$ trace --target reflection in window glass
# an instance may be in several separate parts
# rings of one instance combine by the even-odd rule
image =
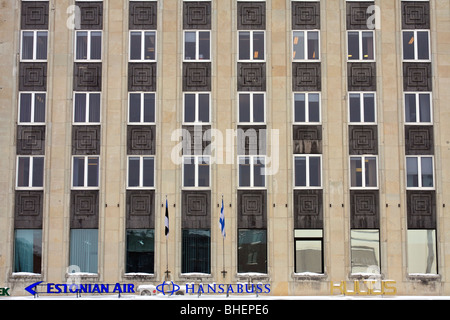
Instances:
[[[256,272],[259,273],[267,273],[267,237],[265,229],[238,229],[238,273]]]
[[[39,274],[41,273],[42,249],[42,230],[38,229],[34,230],[28,229],[15,229],[14,248],[14,272],[23,272]]]
[[[323,273],[323,233],[321,229],[316,230],[298,229],[294,231],[295,251],[295,273],[311,272],[314,273]]]
[[[242,31],[240,32],[239,33],[239,60],[249,60],[250,58],[250,32],[248,31]]]
[[[182,273],[193,273],[193,272],[209,274],[210,272],[210,265],[211,259],[210,255],[211,249],[211,231],[208,229],[182,229]]]
[[[351,246],[351,265],[352,273],[371,273],[375,270],[380,270],[380,247],[379,230],[374,230],[353,229],[351,232],[351,238],[350,242]]]
[[[191,187],[195,186],[195,158],[193,157],[185,157],[183,167],[184,165],[183,171],[184,175],[184,179],[183,179],[185,188],[186,187]]]
[[[128,229],[126,232],[126,273],[154,273],[154,229]]]
[[[98,273],[98,229],[70,229],[70,251],[69,264],[77,266],[80,268],[80,272],[93,273]]]
[[[407,238],[408,272],[410,274],[438,274],[437,265],[436,233],[435,230],[407,230]]]

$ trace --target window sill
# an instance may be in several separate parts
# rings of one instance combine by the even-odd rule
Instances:
[[[327,279],[328,277],[329,276],[325,273],[318,273],[308,272],[304,272],[302,273],[292,273],[291,277],[292,277],[293,280],[298,281],[322,281]]]

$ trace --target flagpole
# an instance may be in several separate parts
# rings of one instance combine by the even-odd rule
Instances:
[[[165,227],[166,245],[166,279],[167,281],[169,277],[168,262],[168,205],[167,194],[166,197],[166,203],[165,220]]]
[[[224,244],[225,236],[225,229],[224,212],[223,194],[222,195],[222,200],[221,215],[220,219],[223,220],[221,224],[222,241],[223,245],[223,251],[222,249],[223,257],[222,261],[223,263],[223,271],[222,269],[223,278],[225,278],[227,273],[225,269],[225,248]]]

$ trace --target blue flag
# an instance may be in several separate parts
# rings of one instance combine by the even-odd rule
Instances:
[[[169,233],[169,221],[168,204],[167,200],[166,198],[166,203],[165,220],[165,236],[167,237]]]
[[[224,236],[222,237],[226,237],[225,226],[224,208],[224,206],[223,200],[222,198],[222,203],[220,217],[219,221],[222,235]]]

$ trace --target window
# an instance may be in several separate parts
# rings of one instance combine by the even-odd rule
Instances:
[[[42,230],[38,229],[15,229],[14,248],[14,272],[22,272],[40,274],[41,272],[42,250]]]
[[[409,31],[403,31],[403,60],[430,60],[430,48],[429,31],[425,30],[417,31],[419,30],[413,30]]]
[[[303,156],[294,156],[295,187],[319,188],[322,186],[321,179],[321,155],[315,155],[313,156],[309,155]]]
[[[293,60],[320,60],[320,55],[319,46],[320,48],[319,35],[320,35],[319,31],[293,31]]]
[[[238,160],[239,164],[239,187],[265,187],[265,156],[240,156]]]
[[[69,264],[72,265],[79,266],[80,272],[91,273],[98,273],[98,229],[70,229],[70,251]]]
[[[349,123],[376,123],[375,93],[355,93],[351,92],[353,93],[349,93]]]
[[[46,104],[46,93],[36,92],[21,92],[19,95],[19,118],[18,120],[19,124],[45,124]]]
[[[183,116],[184,123],[210,123],[210,93],[184,93],[184,118]]]
[[[239,31],[238,36],[239,40],[238,41],[239,53],[238,58],[239,61],[265,61],[265,31]]]
[[[128,229],[126,232],[126,273],[154,273],[154,229]]]
[[[211,256],[210,258],[211,244],[211,231],[208,229],[182,229],[182,273],[201,273],[210,274],[210,264]]]
[[[154,188],[154,178],[155,172],[154,161],[154,157],[134,156],[128,156],[128,181],[127,188]]]
[[[294,229],[295,255],[295,273],[302,273],[306,272],[317,273],[324,273],[323,252],[323,231],[320,229],[313,230],[303,229]]]
[[[72,170],[73,174],[72,179],[72,188],[98,188],[99,184],[99,157],[91,156],[73,156],[73,165]]]
[[[239,93],[239,123],[265,123],[265,93]]]
[[[184,156],[183,159],[183,187],[210,187],[210,156]]]
[[[350,172],[351,188],[377,188],[377,156],[350,156]]]
[[[156,31],[130,31],[130,42],[129,59],[134,62],[139,61],[156,61]]]
[[[238,229],[238,273],[256,272],[257,273],[267,273],[267,231],[264,229]]]
[[[184,60],[195,61],[210,61],[210,31],[184,31]]]
[[[294,123],[321,123],[320,98],[320,93],[294,93]]]
[[[134,124],[154,124],[156,115],[155,114],[155,99],[156,101],[155,93],[129,93],[129,103],[128,122]]]
[[[438,274],[437,265],[436,233],[436,230],[417,229],[407,230],[407,239],[408,271],[409,274]]]
[[[17,161],[17,168],[16,185],[17,189],[28,189],[32,188],[41,189],[43,188],[44,180],[44,157],[40,156],[18,156]]]
[[[347,34],[348,56],[348,60],[363,61],[369,61],[374,60],[374,31],[349,31]]]
[[[102,48],[102,31],[76,31],[75,60],[101,60]]]
[[[22,31],[21,57],[21,61],[47,61],[48,39],[48,31]]]
[[[379,230],[371,229],[353,229],[350,234],[351,238],[350,240],[351,250],[351,273],[374,273],[374,271],[379,274],[380,266],[380,249]]]
[[[407,188],[434,188],[434,179],[433,160],[433,156],[407,156],[406,159],[407,183]]]
[[[74,124],[100,124],[100,111],[101,97],[100,93],[74,92],[74,111],[73,118]]]
[[[405,123],[423,123],[430,124],[433,122],[432,118],[431,93],[405,93]]]

